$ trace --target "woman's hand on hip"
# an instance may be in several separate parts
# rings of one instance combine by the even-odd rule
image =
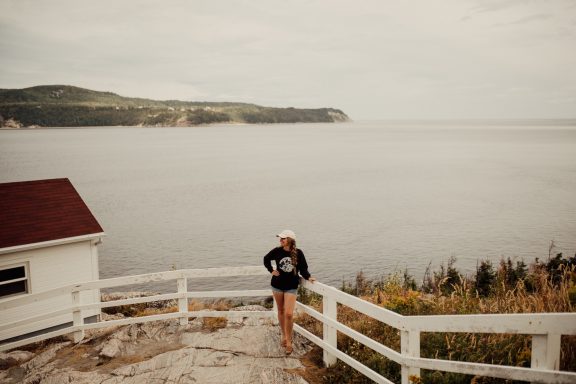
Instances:
[[[316,280],[316,278],[312,277],[311,276],[308,280],[309,282],[314,283]]]
[[[271,274],[274,276],[279,276],[280,274],[277,270],[273,270]]]

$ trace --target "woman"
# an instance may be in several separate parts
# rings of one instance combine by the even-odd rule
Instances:
[[[303,278],[311,282],[315,282],[315,278],[310,275],[305,257],[302,251],[296,247],[296,237],[293,231],[289,230],[285,230],[277,235],[280,242],[280,246],[271,250],[264,258],[264,265],[272,275],[271,284],[274,298],[276,302],[278,310],[278,317],[280,325],[282,337],[282,345],[285,349],[287,354],[291,354],[293,349],[292,345],[293,313],[296,301],[299,280],[298,271]],[[275,261],[276,268],[272,268],[272,261]]]

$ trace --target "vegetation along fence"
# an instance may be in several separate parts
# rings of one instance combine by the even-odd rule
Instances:
[[[319,282],[311,283],[304,280],[303,287],[323,296],[323,306],[322,313],[298,301],[297,308],[323,323],[323,338],[318,337],[295,323],[294,330],[323,349],[325,365],[330,366],[339,359],[378,383],[393,383],[337,348],[337,331],[342,333],[401,365],[402,384],[408,384],[411,376],[419,376],[422,369],[545,383],[576,383],[576,372],[559,371],[560,351],[560,340],[562,335],[576,335],[576,313],[560,313],[471,315],[403,316]],[[77,343],[84,338],[84,330],[178,318],[181,325],[187,324],[189,317],[275,317],[274,311],[188,311],[188,298],[213,298],[258,297],[271,296],[271,290],[207,291],[188,291],[188,279],[201,278],[218,278],[236,276],[269,275],[262,266],[179,270],[107,279],[71,285],[36,294],[19,297],[0,303],[0,311],[52,298],[64,294],[70,294],[71,303],[69,307],[7,324],[0,323],[0,331],[33,323],[64,314],[72,314],[73,326],[17,341],[0,344],[0,352],[35,342],[71,333]],[[532,351],[530,368],[424,358],[420,358],[420,336],[422,332],[525,334],[532,336]],[[344,305],[397,329],[401,336],[401,351],[396,351],[348,327],[337,320],[338,304]],[[163,281],[176,280],[178,292],[166,294],[81,305],[80,298],[81,291]],[[178,312],[84,324],[81,311],[169,300],[178,300]]]

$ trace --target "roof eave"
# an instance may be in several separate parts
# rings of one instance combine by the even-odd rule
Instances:
[[[5,254],[19,252],[29,250],[54,246],[78,242],[98,239],[107,235],[103,232],[99,233],[89,234],[85,235],[65,238],[47,241],[35,243],[19,245],[10,247],[0,248],[0,255]]]

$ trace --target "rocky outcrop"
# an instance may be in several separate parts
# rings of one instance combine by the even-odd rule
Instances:
[[[3,118],[0,126],[6,128],[18,129],[23,127],[23,125],[18,121],[12,118],[5,120],[3,120]]]
[[[18,365],[22,363],[32,359],[35,355],[33,353],[26,351],[14,351],[7,353],[0,353],[0,370],[5,370],[13,366]]]
[[[350,121],[349,117],[347,115],[340,111],[335,111],[331,110],[333,111],[328,111],[328,115],[331,117],[333,122],[345,122]]]
[[[19,355],[21,360],[0,372],[0,383],[32,383],[53,384],[66,382],[111,384],[128,383],[290,383],[306,384],[305,380],[293,372],[304,368],[299,359],[312,348],[306,340],[295,334],[294,352],[288,357],[281,346],[278,326],[269,319],[249,318],[239,318],[229,321],[216,331],[208,331],[206,324],[209,320],[197,319],[182,327],[176,321],[154,322],[93,331],[79,344],[68,342],[56,344],[33,355],[24,353]],[[265,310],[258,306],[249,306],[237,310]],[[0,358],[15,358],[17,351]]]

